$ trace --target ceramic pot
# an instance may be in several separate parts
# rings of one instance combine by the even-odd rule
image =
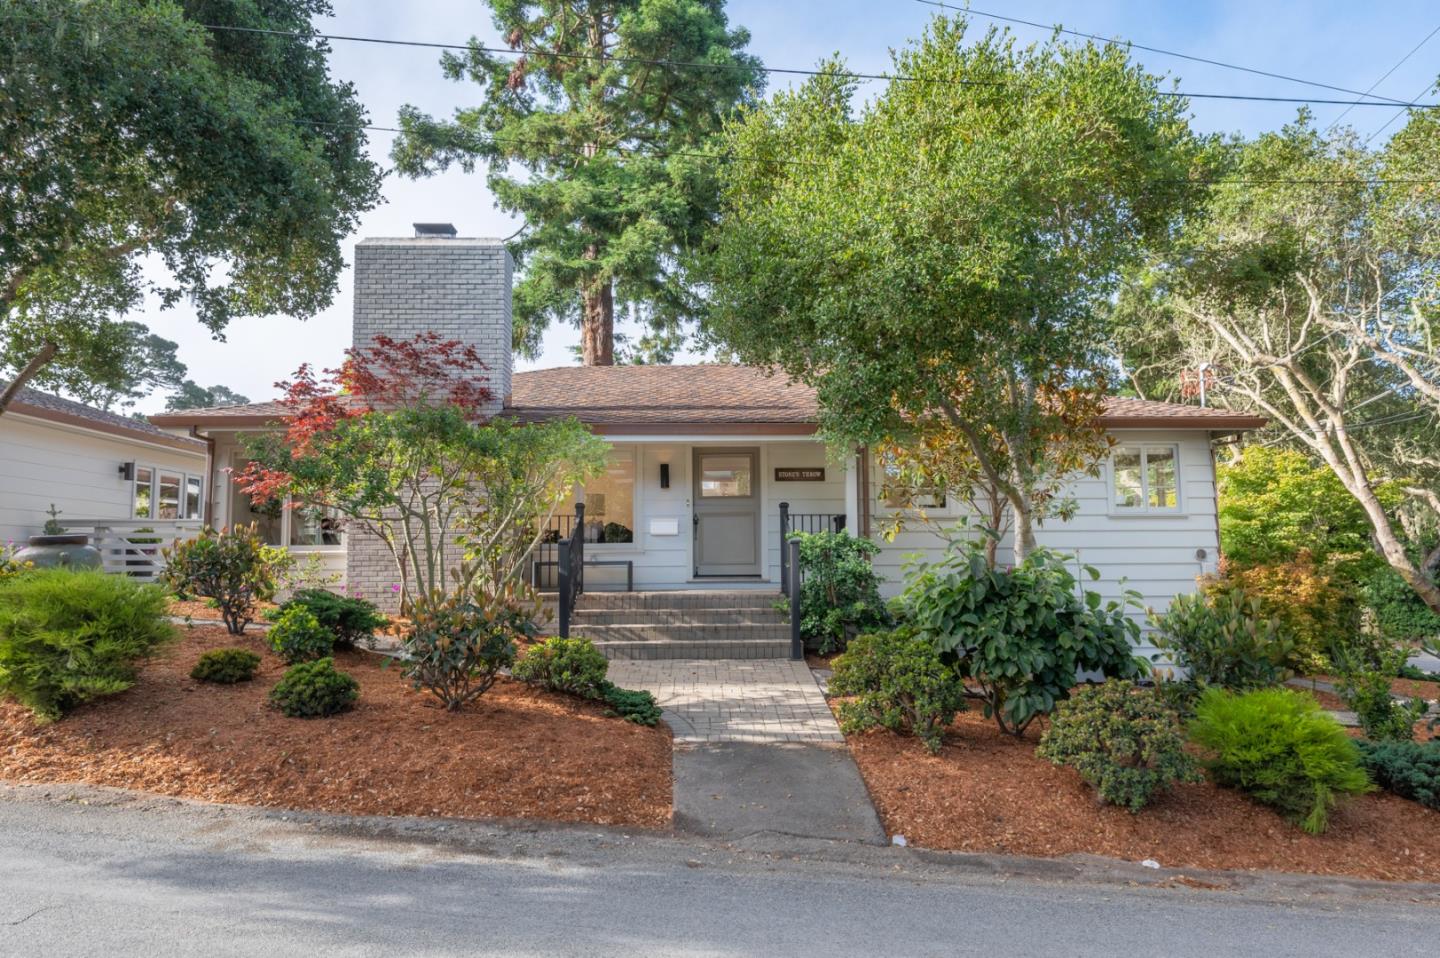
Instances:
[[[28,537],[28,545],[13,556],[18,562],[29,562],[38,568],[60,567],[87,568],[99,568],[103,564],[99,550],[89,544],[89,536],[85,534],[62,534],[58,535],[37,535]]]

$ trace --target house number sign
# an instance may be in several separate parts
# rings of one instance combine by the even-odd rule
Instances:
[[[825,471],[824,467],[812,468],[782,468],[778,467],[774,469],[775,481],[780,482],[823,482],[825,478]]]

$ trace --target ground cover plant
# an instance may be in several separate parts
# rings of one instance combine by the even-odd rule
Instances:
[[[290,666],[279,683],[270,692],[269,699],[286,717],[297,718],[329,717],[350,709],[358,697],[360,687],[353,677],[335,669],[333,659],[326,657],[312,661],[302,662]]]
[[[341,595],[323,588],[307,588],[295,591],[289,599],[279,606],[280,613],[293,606],[301,606],[308,610],[322,626],[333,635],[336,648],[347,648],[369,643],[375,631],[386,627],[390,620],[371,602],[359,597]]]
[[[941,660],[933,642],[920,638],[912,627],[902,627],[892,631],[858,636],[832,663],[834,672],[827,686],[827,694],[845,699],[836,707],[842,731],[853,733],[877,726],[919,738],[932,754],[939,751],[945,731],[965,707],[965,689],[954,670]]]
[[[334,635],[304,606],[296,605],[285,609],[278,614],[267,635],[268,642],[272,650],[288,664],[317,660],[332,654],[335,643]]]
[[[991,569],[981,545],[973,542],[956,543],[942,560],[922,567],[911,578],[902,597],[903,609],[920,636],[933,643],[942,660],[979,694],[986,718],[993,718],[1002,730],[1018,736],[1037,718],[1050,713],[1058,702],[1067,697],[1078,673],[1093,672],[1119,679],[1140,678],[1148,669],[1134,654],[1140,627],[1125,613],[1126,603],[1105,600],[1096,592],[1082,592],[1066,557],[1044,549],[1034,551],[1010,570]],[[1127,592],[1127,603],[1139,606],[1139,595]],[[1084,567],[1093,581],[1099,571]]]
[[[60,568],[28,571],[0,578],[0,693],[30,708],[41,720],[53,721],[85,701],[123,691],[134,684],[137,664],[173,638],[173,628],[165,621],[166,599],[162,589],[98,571]]]
[[[201,681],[219,684],[233,684],[252,680],[261,662],[260,656],[246,649],[234,648],[221,648],[207,651],[200,656],[190,673],[191,678]]]
[[[1431,808],[1440,810],[1440,741],[1433,740],[1423,743],[1410,741],[1364,742],[1359,743],[1365,769],[1375,783],[1383,789]]]
[[[1198,763],[1184,750],[1184,739],[1174,712],[1155,690],[1141,688],[1128,681],[1112,681],[1082,689],[1060,704],[1040,743],[1038,755],[1056,764],[1074,768],[1103,801],[1138,812],[1158,793],[1179,782],[1201,781]]]
[[[512,670],[514,678],[549,690],[605,703],[613,714],[636,724],[653,726],[660,720],[661,710],[650,692],[643,690],[626,690],[607,680],[608,661],[589,639],[581,637],[564,638],[550,637],[544,642],[530,647]]]
[[[870,562],[880,549],[873,541],[842,532],[794,533],[789,537],[800,544],[800,563],[803,573],[801,592],[801,633],[820,655],[844,649],[850,636],[890,625],[890,617],[879,593],[880,578]]]
[[[207,529],[194,539],[177,543],[164,551],[165,567],[162,580],[177,594],[203,597],[213,600],[230,632],[238,636],[255,617],[257,601],[273,599],[280,575],[293,563],[286,551],[267,545],[259,534],[257,524],[233,526],[219,531]]]
[[[1258,604],[1237,589],[1176,596],[1165,613],[1151,618],[1155,628],[1152,641],[1160,651],[1152,657],[1157,661],[1167,661],[1184,670],[1183,681],[1197,691],[1213,686],[1235,691],[1277,686],[1292,675],[1285,665],[1295,645],[1275,621],[1264,616]]]
[[[1241,790],[1259,802],[1269,805],[1313,835],[1326,830],[1330,812],[1342,797],[1363,794],[1373,788],[1363,768],[1358,747],[1337,722],[1311,696],[1289,689],[1263,689],[1236,695],[1214,687],[1200,697],[1190,729],[1192,739],[1211,754],[1205,765],[1216,783]]]

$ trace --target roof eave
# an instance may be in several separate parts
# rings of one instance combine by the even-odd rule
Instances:
[[[188,452],[203,452],[204,443],[185,437],[150,432],[142,429],[133,429],[28,403],[16,398],[11,403],[9,409],[16,414],[35,419],[68,425],[138,442],[145,442],[169,447]]]

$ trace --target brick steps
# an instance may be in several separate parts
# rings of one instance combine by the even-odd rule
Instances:
[[[619,660],[676,659],[750,659],[789,658],[790,632],[787,617],[775,608],[778,595],[769,591],[752,590],[714,591],[687,590],[667,592],[617,593],[588,593],[581,596],[571,622],[571,634],[590,638],[608,658]]]

